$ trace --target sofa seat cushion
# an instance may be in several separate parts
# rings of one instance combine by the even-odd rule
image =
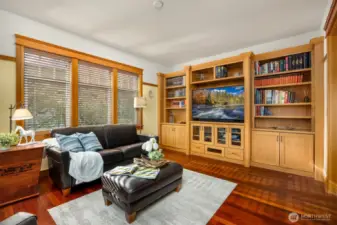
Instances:
[[[140,143],[136,143],[128,145],[117,147],[116,149],[120,150],[123,154],[124,155],[124,159],[131,159],[136,157],[140,157],[141,153],[141,149],[142,149],[143,142],[138,142]]]
[[[123,158],[123,154],[120,150],[116,149],[105,149],[97,152],[101,155],[104,162],[104,164],[114,164],[123,161],[124,157]]]
[[[172,162],[165,166],[160,169],[160,172],[155,180],[146,179],[129,176],[122,175],[120,176],[110,175],[109,171],[104,173],[102,177],[103,190],[110,192],[110,190],[117,190],[116,194],[120,200],[126,203],[134,202],[160,189],[177,180],[182,178],[183,171],[183,167],[179,164]]]

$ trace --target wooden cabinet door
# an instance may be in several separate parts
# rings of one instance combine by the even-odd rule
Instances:
[[[180,148],[185,149],[186,147],[186,127],[184,126],[176,126],[172,129],[174,129],[175,141],[175,146],[176,148]]]
[[[282,167],[300,170],[309,172],[313,172],[313,135],[302,134],[280,133],[280,166]]]
[[[277,132],[269,132],[253,131],[252,134],[252,151],[251,160],[254,162],[269,165],[275,166],[279,166],[279,133]]]
[[[201,135],[202,139],[202,141],[204,144],[213,145],[214,143],[214,129],[213,125],[208,125],[204,124],[206,125],[202,125]]]
[[[201,130],[202,128],[200,124],[192,124],[191,127],[191,141],[195,143],[201,143]]]
[[[161,143],[162,145],[174,147],[175,143],[175,138],[173,128],[173,126],[169,125],[162,125],[161,134],[161,139],[162,139]]]
[[[223,147],[228,147],[229,137],[229,130],[228,126],[223,125],[221,126],[216,126],[214,127],[215,137],[215,145]]]
[[[244,127],[236,126],[230,126],[229,129],[229,147],[231,148],[235,148],[244,149]]]

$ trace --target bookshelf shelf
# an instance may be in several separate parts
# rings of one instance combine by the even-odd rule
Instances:
[[[286,87],[301,86],[307,85],[311,85],[312,82],[303,82],[302,83],[298,83],[284,84],[272,85],[262,86],[258,86],[254,88],[256,89],[264,89],[271,88]]]
[[[267,77],[275,76],[286,75],[296,73],[310,72],[311,70],[311,68],[307,68],[305,69],[291,70],[280,72],[263,74],[259,75],[255,75],[254,78]]]
[[[173,89],[186,88],[186,86],[184,85],[179,85],[177,86],[167,86],[166,89]]]
[[[169,110],[184,110],[187,108],[183,107],[180,108],[176,107],[168,107],[164,109]]]
[[[275,107],[286,107],[291,106],[289,107],[294,106],[310,106],[313,104],[310,102],[307,103],[305,102],[301,103],[292,103],[276,104],[255,104],[255,106],[260,106]]]
[[[260,128],[256,128],[251,130],[255,131],[272,132],[284,132],[288,133],[305,134],[313,134],[315,133],[309,130],[295,129],[276,129],[270,128],[262,129]]]
[[[192,84],[199,84],[210,83],[222,81],[237,80],[245,79],[244,78],[244,76],[237,76],[235,77],[229,77],[221,78],[217,78],[210,80],[196,81],[190,83]]]
[[[165,99],[169,100],[173,100],[180,99],[184,99],[187,97],[185,96],[181,96],[179,97],[169,97]]]
[[[313,117],[309,116],[255,116],[255,118],[264,119],[310,119]]]

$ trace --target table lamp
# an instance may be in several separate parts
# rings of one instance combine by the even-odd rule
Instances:
[[[10,112],[10,117],[9,115],[10,123],[10,134],[12,131],[12,121],[23,120],[32,119],[33,117],[29,110],[24,108],[23,104],[20,103],[13,106],[12,103],[9,108]],[[12,116],[12,110],[15,109],[14,113]],[[21,108],[17,108],[18,104],[20,107]]]
[[[146,108],[147,104],[147,102],[145,97],[135,97],[134,100],[134,107],[137,111],[143,108]],[[141,127],[140,132],[141,135],[141,129],[144,127]]]

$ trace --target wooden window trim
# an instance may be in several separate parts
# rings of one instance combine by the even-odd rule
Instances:
[[[14,58],[6,57],[6,60],[16,61],[16,102],[24,102],[24,49],[25,47],[39,50],[71,58],[72,60],[72,77],[71,117],[71,127],[78,127],[78,60],[84,61],[112,68],[112,84],[111,82],[113,99],[112,110],[112,124],[118,124],[118,71],[124,71],[132,73],[136,76],[138,76],[139,88],[138,96],[142,96],[143,88],[143,69],[96,56],[74,50],[45,42],[39,40],[16,34],[16,57]],[[137,129],[142,129],[143,127],[142,109],[137,110]],[[42,139],[47,137],[46,132],[49,133],[49,131],[38,131],[36,136],[41,136]],[[17,125],[24,126],[24,121],[17,121]]]
[[[125,71],[139,75],[143,73],[143,69],[132,66],[114,61],[96,56],[81,52],[60,46],[52,44],[35,39],[20,35],[16,34],[16,45],[18,45],[31,48],[64,56],[71,58],[77,58],[77,59],[101,65],[112,68],[116,68],[116,69]]]

